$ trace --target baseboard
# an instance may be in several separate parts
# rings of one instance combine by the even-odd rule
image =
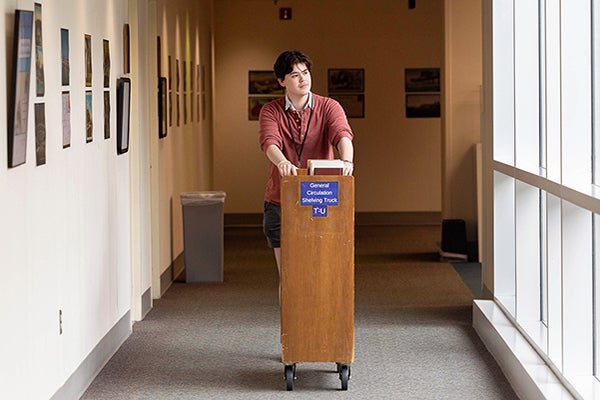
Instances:
[[[368,226],[387,225],[391,226],[398,225],[440,225],[442,220],[441,212],[355,212],[355,225],[360,226]]]
[[[442,220],[441,212],[355,212],[355,223],[357,226],[398,225],[440,225]],[[263,213],[232,213],[224,215],[224,227],[241,227],[262,226]]]
[[[573,394],[562,384],[550,368],[509,320],[501,309],[492,300],[474,300],[473,305],[473,326],[477,333],[504,373],[519,398],[528,400],[561,399],[574,398]]]
[[[173,276],[172,274],[173,281],[185,281],[185,261],[184,252],[181,252],[178,257],[176,257],[172,264],[173,270]]]
[[[258,227],[262,226],[263,222],[263,213],[225,213],[224,216],[224,227]]]
[[[161,283],[160,291],[162,297],[170,287],[174,281],[178,281],[185,280],[185,264],[184,253],[182,252],[161,275],[160,281]]]
[[[128,310],[125,315],[118,321],[100,341],[74,372],[66,381],[64,385],[51,397],[51,400],[68,400],[79,399],[93,381],[97,375],[130,335],[132,331],[130,313]]]
[[[141,305],[142,309],[141,318],[143,320],[151,309],[152,307],[152,301],[151,288],[149,288],[142,294]]]

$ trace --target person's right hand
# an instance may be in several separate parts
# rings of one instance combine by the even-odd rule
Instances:
[[[283,160],[285,161],[281,161],[277,166],[281,177],[282,176],[293,175],[297,175],[297,167],[287,160]]]

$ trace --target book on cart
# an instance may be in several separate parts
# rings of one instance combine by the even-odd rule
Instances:
[[[344,162],[339,159],[328,160],[330,159],[312,159],[308,161],[308,175],[343,175]]]

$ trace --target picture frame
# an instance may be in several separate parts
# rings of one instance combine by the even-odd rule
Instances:
[[[44,64],[43,59],[43,47],[42,24],[42,4],[38,3],[34,3],[34,15],[35,33],[36,75],[36,97],[43,97],[45,93]]]
[[[249,82],[248,93],[258,95],[283,95],[284,93],[283,87],[280,85],[273,71],[263,70],[255,70],[257,71],[249,70],[248,81]]]
[[[406,94],[406,118],[438,118],[441,116],[440,93],[435,94]]]
[[[84,44],[85,66],[85,87],[92,87],[92,46],[91,35],[85,33],[84,38]]]
[[[70,85],[70,75],[69,46],[69,30],[61,27],[61,83],[64,87]]]
[[[110,88],[110,71],[111,67],[110,52],[110,43],[108,39],[103,39],[103,88]]]
[[[130,29],[129,24],[124,24],[123,29],[123,69],[125,74],[130,73]]]
[[[117,80],[117,141],[117,153],[118,155],[126,153],[128,151],[129,143],[130,113],[131,82],[129,78],[122,77]]]
[[[180,75],[180,66],[179,59],[175,59],[175,91],[178,92],[180,91],[180,82],[181,84]]]
[[[440,92],[440,68],[405,68],[405,92]]]
[[[328,71],[328,92],[351,93],[357,93],[364,92],[365,84],[365,72],[364,68],[330,68]]]
[[[347,118],[365,118],[365,99],[364,94],[330,94],[329,97],[339,102],[343,108],[346,114]]]
[[[34,114],[35,136],[35,140],[36,166],[46,164],[46,132],[45,109],[45,103],[34,103]]]
[[[13,58],[12,81],[12,91],[10,96],[14,98],[14,102],[9,102],[9,115],[12,115],[12,120],[8,124],[8,155],[7,159],[9,169],[25,163],[26,159],[27,137],[27,129],[29,105],[29,95],[30,85],[32,48],[34,16],[33,11],[23,10],[15,10]]]
[[[111,133],[111,123],[110,125],[111,117],[111,109],[110,94],[111,94],[109,90],[105,90],[103,93],[104,113],[104,139],[110,139]]]
[[[171,127],[173,123],[173,92],[171,91],[169,91],[168,106],[168,126]]]
[[[90,90],[86,90],[85,95],[85,125],[86,139],[86,143],[89,143],[93,141],[93,92]]]
[[[269,97],[249,96],[248,99],[248,120],[254,121],[259,119],[260,108],[265,104],[278,98],[273,96]]]
[[[167,81],[166,77],[159,77],[158,86],[158,121],[159,119],[158,129],[159,139],[166,137],[168,132],[167,115]]]
[[[71,120],[70,116],[71,112],[70,95],[70,91],[63,91],[61,96],[62,104],[62,139],[63,149],[70,147],[71,143]]]

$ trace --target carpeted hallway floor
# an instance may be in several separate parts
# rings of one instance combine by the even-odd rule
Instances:
[[[279,342],[279,312],[277,298],[277,274],[273,256],[258,228],[227,228],[225,236],[225,284],[196,284],[174,283],[144,320],[134,325],[133,333],[92,383],[81,399],[272,399],[291,398],[314,399],[517,399],[509,384],[471,326],[471,308],[472,294],[449,263],[439,262],[435,244],[440,235],[439,227],[359,227],[356,231],[355,359],[348,391],[340,391],[340,382],[333,363],[299,363],[293,392],[286,392]]]

